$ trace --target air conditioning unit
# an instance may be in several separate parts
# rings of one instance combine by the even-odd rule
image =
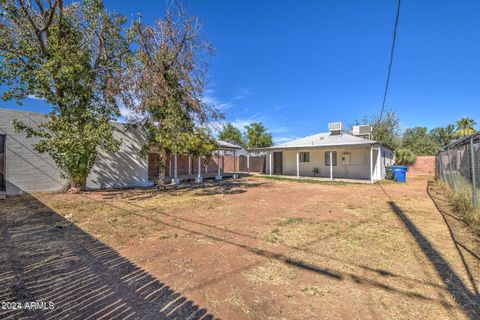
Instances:
[[[352,131],[353,135],[358,136],[365,136],[370,137],[371,133],[372,135],[373,130],[372,126],[368,125],[360,125],[356,126],[353,126]]]
[[[342,129],[342,122],[331,122],[333,123],[329,123],[328,126],[330,132],[339,131],[343,130]]]

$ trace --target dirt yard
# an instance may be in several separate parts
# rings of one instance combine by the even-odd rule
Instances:
[[[231,319],[480,319],[480,266],[479,243],[455,214],[438,188],[424,179],[414,179],[403,185],[391,183],[370,185],[344,184],[336,185],[300,183],[292,181],[275,181],[259,178],[250,178],[201,188],[182,188],[161,192],[153,190],[137,190],[90,192],[80,194],[36,195],[38,200],[84,231],[102,242],[217,318]]]

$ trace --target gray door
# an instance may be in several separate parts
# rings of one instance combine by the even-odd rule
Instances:
[[[5,168],[6,158],[5,154],[6,146],[6,136],[4,135],[0,135],[0,192],[5,191],[6,191],[6,183],[5,179],[6,167]]]

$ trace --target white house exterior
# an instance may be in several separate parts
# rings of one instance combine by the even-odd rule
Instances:
[[[260,149],[267,153],[266,173],[270,175],[281,175],[301,177],[322,177],[332,179],[351,179],[366,180],[372,183],[385,178],[386,171],[384,166],[393,165],[393,151],[380,143],[344,132],[338,132],[322,133],[313,135],[271,147]]]

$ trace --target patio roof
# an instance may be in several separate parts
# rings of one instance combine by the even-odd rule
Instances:
[[[231,143],[221,140],[217,140],[217,144],[220,149],[225,150],[241,150],[242,148],[241,146]]]
[[[376,141],[354,136],[350,134],[341,132],[341,134],[333,135],[330,133],[321,133],[309,136],[273,146],[272,147],[260,148],[254,149],[259,151],[263,151],[279,149],[289,149],[312,148],[342,147],[343,146],[366,146],[375,145],[380,143]]]

